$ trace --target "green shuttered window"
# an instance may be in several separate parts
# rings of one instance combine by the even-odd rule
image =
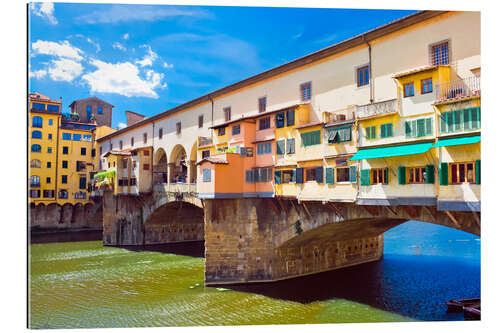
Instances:
[[[434,165],[427,165],[426,167],[426,171],[425,178],[427,184],[434,184],[435,182],[435,169]]]
[[[372,139],[376,139],[376,126],[369,126],[371,127],[366,127],[366,139],[370,140]]]
[[[440,117],[440,131],[443,133],[451,133],[463,130],[461,129],[467,130],[480,129],[480,107],[475,108],[467,108],[469,109],[451,111],[442,113]]]
[[[439,172],[439,184],[442,185],[448,185],[448,163],[440,163]]]
[[[361,176],[360,174],[361,180],[361,186],[366,186],[370,185],[370,169],[363,169],[359,172],[361,172]]]
[[[356,183],[357,181],[357,166],[355,165],[351,165],[353,166],[350,166],[349,175],[351,184],[352,183]]]
[[[283,155],[285,152],[285,140],[278,140],[280,141],[276,141],[276,146],[277,150],[276,151],[277,155]]]
[[[302,143],[304,147],[321,144],[321,135],[320,130],[318,130],[316,131],[309,132],[303,133],[301,135]]]
[[[393,124],[391,123],[386,123],[388,124],[384,124],[380,125],[380,132],[381,138],[393,137]]]
[[[405,185],[406,183],[406,168],[403,166],[399,166],[398,169],[398,183],[401,185]]]
[[[334,184],[334,169],[332,168],[326,168],[326,178],[325,183],[328,184]]]
[[[475,168],[476,184],[481,184],[481,160],[476,160],[475,163]]]
[[[275,184],[281,184],[281,172],[280,170],[276,170],[274,174],[274,180]]]
[[[321,166],[317,167],[316,166],[315,175],[316,180],[318,183],[322,183],[323,181],[323,167]]]
[[[405,121],[405,134],[407,138],[416,137],[420,137],[430,135],[432,135],[433,131],[433,120],[432,117],[424,118],[415,120]]]

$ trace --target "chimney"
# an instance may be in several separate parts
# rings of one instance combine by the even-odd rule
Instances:
[[[146,118],[146,116],[140,114],[127,110],[124,112],[126,113],[127,123],[127,127],[140,121]]]

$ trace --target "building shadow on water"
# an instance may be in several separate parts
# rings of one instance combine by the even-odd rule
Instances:
[[[68,242],[95,241],[102,241],[102,230],[89,229],[87,230],[83,229],[77,230],[47,230],[41,231],[33,228],[30,232],[29,243],[32,244],[57,243]]]
[[[189,242],[184,242],[164,244],[143,245],[135,246],[115,246],[113,247],[122,248],[130,251],[139,252],[157,252],[161,253],[187,256],[199,258],[204,258],[205,252],[204,241],[191,241]]]

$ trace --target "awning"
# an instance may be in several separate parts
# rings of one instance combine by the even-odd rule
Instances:
[[[389,157],[409,155],[425,153],[432,147],[433,143],[431,142],[427,142],[425,143],[421,143],[404,145],[384,147],[375,148],[359,150],[350,160],[359,160],[377,158]]]
[[[467,137],[463,137],[446,139],[441,139],[436,142],[433,146],[434,147],[439,147],[450,146],[461,145],[477,143],[481,141],[481,137],[479,136],[471,136]]]

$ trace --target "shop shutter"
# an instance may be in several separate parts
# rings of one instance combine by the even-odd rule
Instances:
[[[297,184],[305,182],[304,181],[304,169],[302,168],[296,168],[296,182]]]
[[[351,165],[349,169],[349,174],[350,182],[352,183],[356,183],[357,181],[357,166],[355,165]]]
[[[435,170],[434,165],[427,165],[426,168],[426,183],[429,184],[434,184],[435,182]]]
[[[361,186],[366,186],[370,185],[370,169],[363,169],[360,171],[361,175]]]
[[[316,166],[315,172],[315,176],[316,180],[318,183],[322,183],[323,181],[323,167],[321,166],[317,167]]]
[[[448,185],[448,163],[440,163],[439,172],[439,184],[442,185]]]
[[[281,172],[280,170],[276,170],[274,174],[274,180],[275,184],[281,184]]]
[[[475,163],[475,168],[476,184],[481,184],[481,160],[476,160]]]
[[[406,168],[403,166],[399,166],[398,169],[398,183],[401,185],[405,185],[406,183]]]
[[[334,184],[334,169],[332,168],[326,168],[326,178],[325,183],[328,184]]]

